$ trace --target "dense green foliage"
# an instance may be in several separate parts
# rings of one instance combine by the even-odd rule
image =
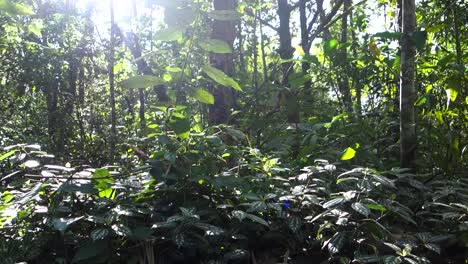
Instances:
[[[409,36],[415,47],[415,99],[408,102],[415,107],[416,168],[401,168],[400,151],[400,102],[409,98],[400,98],[401,55],[400,1],[305,1],[156,0],[82,4],[71,0],[0,0],[0,263],[440,263],[468,263],[468,148],[467,27],[468,15],[464,1],[419,0],[416,7],[416,30]]]

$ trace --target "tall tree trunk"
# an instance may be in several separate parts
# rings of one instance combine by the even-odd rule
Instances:
[[[353,112],[352,105],[352,101],[350,88],[348,74],[349,73],[348,68],[348,64],[347,59],[348,61],[347,51],[345,47],[341,53],[340,59],[342,68],[342,73],[340,78],[339,85],[340,91],[343,97],[343,101],[346,111],[351,114]],[[343,7],[343,11],[341,27],[341,43],[344,44],[347,42],[348,38],[347,39],[348,33],[348,10],[351,5],[351,0],[344,0]]]
[[[362,87],[360,81],[360,73],[356,72],[356,68],[354,71],[353,69],[353,85],[356,92],[356,102],[355,113],[358,119],[360,119],[362,115],[362,103],[361,99],[362,95]],[[351,47],[353,54],[354,58],[357,59],[358,57],[356,47],[357,39],[352,22],[353,24],[353,14],[351,10],[350,15],[350,23],[352,42]]]
[[[290,60],[293,56],[294,50],[291,43],[290,20],[291,11],[291,7],[288,3],[288,0],[278,0],[278,8],[277,12],[279,19],[280,24],[278,29],[280,45],[279,50],[280,55],[281,59],[286,60]],[[288,61],[282,63],[282,79],[281,83],[286,86],[290,85],[289,84],[289,77],[292,72],[293,63]]]
[[[301,45],[305,53],[309,53],[310,49],[309,36],[310,31],[309,33],[307,22],[307,18],[306,7],[307,0],[300,0],[299,10],[300,20]],[[304,75],[307,74],[310,68],[310,62],[304,62],[306,61],[302,62],[302,70]],[[311,84],[311,80],[307,80],[304,84],[304,90],[306,94],[310,95]]]
[[[416,170],[416,142],[415,113],[414,102],[416,97],[415,84],[415,44],[412,38],[412,35],[416,27],[415,0],[402,0],[402,28],[400,78],[400,163],[402,168],[409,168],[414,171]]]
[[[139,96],[139,112],[140,124],[141,128],[145,128],[146,127],[145,108],[145,92],[144,88],[139,88],[138,92]],[[132,0],[132,15],[135,22],[137,18],[137,9],[136,0]],[[139,57],[141,57],[141,48],[136,52],[139,53]],[[136,27],[136,32],[138,32],[138,24]],[[135,38],[135,42],[139,39]],[[138,73],[142,74],[142,71]],[[136,46],[139,47],[139,45]]]
[[[55,80],[54,83],[45,88],[46,96],[47,107],[48,127],[48,133],[49,139],[52,143],[52,150],[55,154],[58,150],[57,141],[58,133],[59,131],[57,130],[58,124],[58,85]]]
[[[293,57],[294,50],[291,43],[290,19],[292,8],[288,3],[288,0],[278,0],[278,8],[277,12],[280,24],[278,29],[280,45],[279,49],[280,57],[287,62],[282,62],[282,84],[284,88],[280,94],[280,104],[284,105],[288,123],[292,123],[295,124],[295,130],[292,147],[292,156],[296,158],[300,151],[300,133],[297,125],[300,121],[299,106],[296,93],[290,90],[289,78],[293,70],[293,63],[286,61]]]
[[[208,118],[211,125],[219,124],[228,122],[230,116],[230,112],[235,106],[235,95],[233,89],[219,85],[214,91],[214,97],[215,101],[210,109]],[[221,40],[227,43],[232,48],[235,37],[235,24],[231,21],[226,21],[214,19],[212,29],[211,38]],[[229,76],[233,76],[234,66],[233,54],[218,54],[212,53],[210,56],[210,64],[214,67],[222,71]],[[214,10],[235,10],[236,5],[234,0],[213,0]]]
[[[110,4],[111,26],[110,34],[109,69],[109,78],[110,96],[111,118],[111,124],[110,147],[110,160],[113,161],[115,156],[116,127],[116,120],[115,97],[115,88],[114,71],[115,57],[114,59],[115,53],[115,32],[114,9],[114,1],[110,0]]]
[[[278,0],[278,8],[277,12],[279,19],[280,24],[278,29],[280,45],[279,50],[280,57],[286,62],[282,62],[282,79],[281,83],[285,88],[289,88],[289,80],[290,76],[293,71],[293,63],[289,61],[293,57],[294,49],[292,46],[291,42],[290,19],[292,8],[288,3],[288,0]],[[296,99],[296,95],[288,89],[283,89],[280,95],[280,100],[285,107],[287,118],[288,123],[299,123],[299,113],[298,104]]]

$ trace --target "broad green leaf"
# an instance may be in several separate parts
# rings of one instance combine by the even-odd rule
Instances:
[[[16,149],[12,149],[14,150],[11,150],[1,155],[0,156],[0,161],[4,160],[15,154],[17,150]]]
[[[26,5],[21,4],[12,2],[7,0],[0,0],[0,12],[4,12],[11,15],[30,15],[34,14],[31,7]]]
[[[302,85],[308,81],[312,79],[312,78],[310,74],[307,74],[303,75],[302,73],[298,76],[293,76],[293,74],[289,80],[289,82],[292,88],[300,88],[301,84]],[[297,101],[295,101],[294,102],[297,106]]]
[[[426,100],[427,102],[427,98],[426,96],[422,96],[418,98],[414,104],[416,106],[420,106],[424,104],[425,104]]]
[[[73,259],[73,263],[82,262],[80,261],[89,260],[95,258],[101,254],[104,254],[107,250],[107,240],[101,240],[103,239],[95,241],[94,241],[83,246],[79,248]]]
[[[214,96],[209,92],[205,90],[201,89],[197,89],[194,95],[194,98],[203,103],[208,104],[214,104]]]
[[[380,261],[381,257],[377,255],[362,255],[356,258],[353,260],[359,263],[378,263]]]
[[[100,228],[93,230],[90,234],[90,236],[93,240],[94,241],[100,240],[105,238],[111,232],[106,228]]]
[[[385,264],[398,264],[402,263],[402,261],[401,257],[391,256],[383,256],[382,258],[382,262]]]
[[[303,46],[297,45],[296,44],[295,49],[298,55],[303,56],[305,55],[305,53],[302,47]]]
[[[224,259],[227,260],[234,260],[245,259],[247,255],[248,257],[248,252],[245,250],[236,249],[236,250],[229,252],[224,255]]]
[[[116,193],[115,189],[111,188],[106,188],[108,189],[99,190],[98,192],[98,196],[101,198],[106,198],[112,200],[114,200],[116,195]]]
[[[354,158],[354,157],[356,153],[357,152],[353,149],[354,148],[348,147],[344,152],[341,157],[340,159],[343,160],[349,160],[353,158]]]
[[[186,118],[177,118],[173,117],[169,122],[170,126],[175,133],[182,139],[184,139],[188,138],[190,130],[190,120],[189,120]]]
[[[104,168],[98,168],[100,169],[96,169],[93,175],[93,178],[99,178],[110,177],[110,173],[108,169]]]
[[[328,56],[332,55],[336,50],[337,52],[339,42],[338,41],[337,39],[332,38],[332,39],[325,41],[323,46],[324,54]]]
[[[38,161],[34,160],[30,160],[26,161],[23,165],[24,167],[29,168],[35,168],[40,166],[40,163]]]
[[[207,13],[210,18],[222,21],[229,21],[240,20],[241,18],[241,14],[236,11],[232,10],[213,10]]]
[[[209,65],[205,65],[202,70],[212,79],[219,84],[225,86],[234,88],[235,90],[242,91],[242,90],[238,83],[233,79],[220,70],[213,67]]]
[[[199,44],[200,44],[200,47],[207,51],[215,53],[224,54],[232,53],[232,49],[228,43],[224,41],[216,39],[207,39],[205,40],[201,40]]]
[[[365,206],[364,204],[357,202],[351,205],[352,208],[359,213],[367,217],[368,217],[370,213],[370,209]]]
[[[440,30],[446,27],[446,24],[444,23],[436,25],[435,25],[427,28],[427,32],[432,33],[438,32]]]
[[[343,198],[336,198],[334,199],[333,199],[323,204],[322,207],[326,209],[332,207],[333,207],[340,204],[344,202],[346,200]]]
[[[44,24],[42,20],[38,19],[33,19],[28,26],[28,28],[29,32],[33,34],[39,38],[42,38],[42,34],[41,31],[44,27]]]
[[[387,210],[384,206],[377,204],[364,204],[366,207],[372,210],[377,210],[383,212],[385,212]]]
[[[449,107],[450,103],[450,102],[454,102],[456,99],[458,95],[458,91],[452,88],[450,88],[445,90],[447,95],[447,108]]]
[[[93,184],[89,182],[88,183],[84,183],[72,182],[68,181],[64,183],[59,187],[58,191],[69,193],[74,193],[93,194],[97,194],[98,190],[96,188],[95,189]]]
[[[171,8],[166,7],[164,11],[164,20],[167,25],[171,28],[179,28],[184,29],[190,26],[195,20],[197,16],[197,10],[191,7],[184,8],[180,8],[181,5],[177,5],[179,6],[174,6]]]
[[[193,225],[198,228],[206,232],[207,235],[218,235],[224,233],[224,230],[220,227],[205,223],[199,222],[195,222]]]
[[[71,218],[56,218],[52,219],[52,226],[57,230],[63,234],[68,227],[70,225],[82,219],[85,216],[79,216],[81,217]]]
[[[132,230],[131,238],[137,240],[144,240],[150,237],[154,232],[151,228],[143,226],[139,226],[133,229]]]
[[[181,29],[177,28],[165,28],[167,29],[162,29],[153,34],[155,35],[155,38],[154,39],[158,41],[176,41],[182,38],[183,37],[183,33]]]
[[[380,175],[370,174],[370,176],[372,176],[374,180],[382,184],[383,185],[390,187],[395,188],[395,185],[393,181],[385,177]]]
[[[21,206],[25,204],[31,200],[38,195],[42,188],[42,183],[37,183],[34,187],[19,200],[16,204],[16,205]]]
[[[336,181],[336,184],[339,184],[343,182],[352,180],[354,181],[358,181],[359,179],[355,177],[348,177],[346,178],[341,178]]]
[[[164,69],[168,72],[177,73],[182,71],[182,69],[178,67],[174,67],[168,66]]]
[[[414,33],[413,31],[412,38],[413,40],[417,49],[420,51],[424,49],[426,43],[427,37],[427,31],[415,31]]]
[[[266,226],[269,227],[268,221],[267,223],[263,218],[262,220],[262,218],[252,214],[248,214],[248,213],[244,216],[247,218],[253,221]]]
[[[336,232],[334,236],[324,243],[324,247],[326,245],[330,254],[334,254],[339,253],[339,252],[344,245],[347,239],[347,233],[343,232]]]
[[[166,74],[163,75],[163,80],[166,82],[170,82],[172,80],[172,76],[171,75],[166,73]]]
[[[162,84],[165,82],[154,76],[148,75],[140,75],[138,76],[134,76],[127,79],[121,82],[122,87],[130,89],[133,89],[150,87],[160,84]]]

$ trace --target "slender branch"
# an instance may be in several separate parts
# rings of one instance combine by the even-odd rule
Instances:
[[[318,35],[331,26],[337,21],[342,18],[342,16],[349,14],[354,8],[355,7],[366,2],[366,0],[363,0],[355,4],[336,17],[332,20],[333,17],[337,12],[340,6],[343,4],[344,0],[340,0],[340,1],[327,16],[324,21],[324,22],[320,24],[312,35],[310,36],[309,41],[312,42],[317,36]],[[338,6],[337,8],[335,7]]]
[[[270,23],[263,19],[258,16],[255,15],[250,9],[246,8],[245,10],[244,8],[245,13],[252,17],[257,19],[259,21],[264,25],[276,31],[279,31],[279,28],[272,25]]]

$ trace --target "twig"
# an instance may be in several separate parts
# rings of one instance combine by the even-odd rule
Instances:
[[[278,27],[276,27],[270,24],[270,23],[259,17],[256,17],[255,15],[250,9],[246,8],[244,10],[247,15],[248,13],[248,15],[257,19],[264,25],[276,31],[279,31]]]

